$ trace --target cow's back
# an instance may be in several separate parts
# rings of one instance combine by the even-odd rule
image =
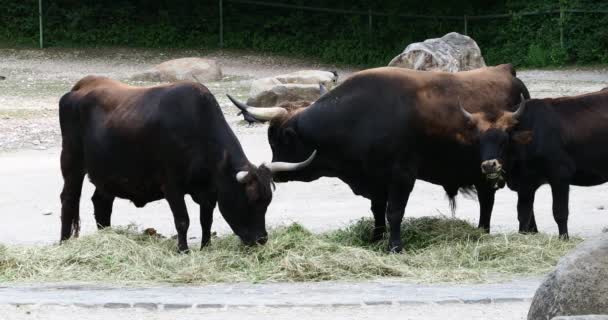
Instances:
[[[211,153],[204,141],[210,142],[223,125],[227,126],[216,101],[204,86],[192,83],[180,83],[143,88],[133,87],[105,78],[91,78],[87,77],[75,85],[72,91],[64,97],[66,106],[62,121],[70,124],[62,127],[62,135],[71,139],[81,139],[80,143],[85,162],[85,169],[93,183],[99,188],[120,197],[130,199],[137,205],[160,199],[162,195],[161,188],[169,175],[185,180],[196,170],[196,174],[201,174],[205,161]],[[191,163],[197,163],[198,167],[194,168]]]
[[[299,130],[304,133],[305,138],[326,149],[344,162],[351,162],[367,172],[369,168],[385,168],[390,163],[417,158],[423,163],[421,175],[425,180],[444,185],[451,181],[467,183],[479,176],[478,151],[472,145],[462,142],[459,134],[466,122],[459,108],[459,103],[471,113],[481,110],[500,112],[513,107],[519,100],[519,90],[511,68],[500,66],[481,70],[458,73],[425,72],[387,67],[367,70],[355,74],[333,90],[322,97],[295,118]],[[453,167],[461,167],[460,172],[454,172]]]

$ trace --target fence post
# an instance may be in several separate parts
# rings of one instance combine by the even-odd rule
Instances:
[[[219,0],[219,18],[220,24],[219,29],[220,27],[219,34],[220,42],[219,44],[222,49],[224,46],[223,23],[223,0]]]
[[[42,0],[40,0],[38,1],[39,7],[39,30],[39,45],[41,49],[44,47],[43,38],[43,26],[42,7]]]
[[[560,43],[562,50],[564,47],[564,10],[563,5],[560,5],[560,17],[559,21],[560,35]]]
[[[464,15],[464,35],[468,35],[468,20],[467,15]]]

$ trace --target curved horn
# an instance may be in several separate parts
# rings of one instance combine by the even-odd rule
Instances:
[[[518,108],[512,115],[514,119],[518,119],[522,115],[525,110],[526,101],[522,93],[521,97],[521,101]]]
[[[325,95],[328,91],[328,89],[321,83],[319,83],[320,96],[321,96]]]
[[[249,114],[259,121],[268,121],[278,116],[285,115],[288,113],[284,108],[278,107],[262,108],[252,107],[245,104],[237,100],[228,94],[227,93],[227,97],[240,109],[243,114]]]
[[[236,175],[236,180],[240,183],[244,183],[247,176],[248,176],[249,172],[247,171],[239,171]]]
[[[307,166],[312,162],[315,157],[317,153],[316,149],[309,157],[309,158],[302,162],[297,163],[277,162],[273,162],[269,164],[264,164],[270,171],[274,173],[276,172],[291,171],[295,171],[303,168]]]
[[[462,113],[465,117],[467,119],[472,121],[473,119],[473,115],[466,110],[465,111],[464,107],[463,107],[460,99],[458,99],[459,107]]]

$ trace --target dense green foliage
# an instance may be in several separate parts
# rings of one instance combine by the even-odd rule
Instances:
[[[294,0],[266,1],[271,2],[364,11],[385,12],[388,16],[373,16],[370,34],[368,15],[315,12],[238,3],[224,0],[224,41],[227,48],[256,50],[285,54],[316,57],[329,62],[364,65],[384,65],[409,43],[443,35],[451,31],[463,32],[464,26],[463,20],[403,18],[396,14],[451,15],[455,16],[514,13],[513,17],[478,20],[473,19],[468,21],[468,32],[479,44],[489,64],[511,62],[519,66],[608,63],[608,13],[566,13],[562,22],[558,14],[522,16],[517,13],[541,10],[570,9],[608,10],[608,1],[580,0],[530,0],[474,1],[456,0],[452,1],[426,0],[423,5],[417,0],[365,1],[361,0],[347,1]],[[216,48],[219,44],[219,1],[115,0],[43,0],[45,42],[47,46],[111,46]],[[37,1],[1,0],[0,41],[4,46],[36,46],[38,39],[38,14]],[[564,27],[564,45],[560,44],[560,22]]]

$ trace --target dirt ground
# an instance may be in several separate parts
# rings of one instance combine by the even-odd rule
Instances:
[[[230,124],[237,134],[251,161],[257,163],[270,159],[271,153],[266,140],[266,125],[249,127],[236,116],[236,110],[224,96],[227,92],[245,100],[251,79],[310,68],[338,71],[342,79],[355,70],[290,58],[230,52],[209,52],[114,49],[61,50],[22,50],[0,49],[0,73],[7,80],[0,80],[0,176],[4,180],[0,187],[0,212],[5,220],[0,226],[0,243],[55,243],[59,235],[59,194],[62,182],[58,164],[60,139],[57,111],[58,100],[78,79],[90,74],[103,75],[122,80],[167,59],[189,56],[204,56],[219,59],[226,77],[221,81],[206,84],[218,99]],[[338,179],[324,178],[312,183],[293,182],[278,185],[267,219],[271,226],[297,221],[316,232],[340,227],[352,220],[369,216],[369,201],[356,196]],[[563,96],[595,91],[608,85],[608,69],[568,69],[564,70],[525,70],[517,73],[529,88],[533,97]],[[606,185],[590,188],[572,188],[570,230],[575,234],[587,236],[599,233],[608,223]],[[134,223],[144,227],[153,227],[165,234],[175,234],[169,207],[162,201],[150,204],[140,210],[126,201],[116,201],[112,223],[120,225]],[[449,214],[449,208],[442,188],[420,181],[416,185],[406,212],[406,216]],[[492,224],[493,231],[505,232],[518,230],[515,211],[516,195],[508,190],[498,192]],[[542,231],[555,233],[557,229],[551,214],[550,192],[543,186],[537,195],[536,207],[538,224]],[[91,202],[92,186],[85,182],[81,207],[84,234],[95,231]],[[459,195],[457,215],[476,223],[478,218],[478,203]],[[190,235],[194,243],[199,236],[198,208],[189,200],[191,223]],[[219,232],[230,232],[217,211],[214,229]]]

